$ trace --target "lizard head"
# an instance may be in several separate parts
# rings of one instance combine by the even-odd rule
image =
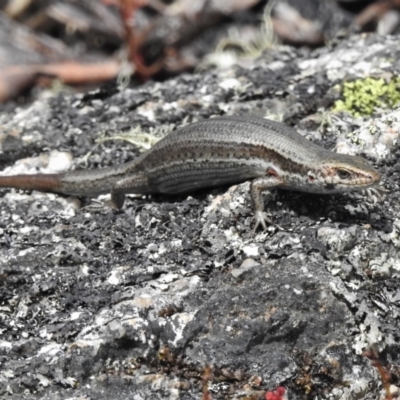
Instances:
[[[335,193],[367,189],[377,185],[380,182],[381,176],[365,159],[361,157],[342,154],[335,154],[334,158],[325,161],[314,178],[318,180],[318,184],[322,184],[325,193]],[[308,179],[313,179],[313,173],[310,174]]]

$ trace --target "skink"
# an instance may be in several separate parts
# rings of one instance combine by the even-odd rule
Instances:
[[[251,179],[251,196],[255,212],[256,228],[260,225],[266,230],[268,219],[264,211],[263,193],[276,188],[306,192],[325,194],[362,190],[376,186],[380,180],[380,174],[370,166],[362,157],[333,153],[305,139],[293,129],[281,123],[253,116],[224,116],[201,121],[184,127],[169,134],[135,160],[119,166],[95,170],[72,171],[58,174],[45,174],[0,176],[0,187],[45,191],[78,196],[94,196],[110,192],[112,204],[117,208],[123,207],[125,195],[129,193],[146,194],[156,193],[175,194],[194,191],[201,188],[238,183]]]

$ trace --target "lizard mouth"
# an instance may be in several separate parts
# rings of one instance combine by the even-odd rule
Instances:
[[[373,170],[366,174],[365,177],[366,181],[372,182],[372,183],[380,181],[381,177],[380,173],[374,170]]]
[[[369,187],[374,186],[378,184],[381,178],[381,176],[378,172],[374,171],[365,175],[362,175],[356,178],[350,185]]]
[[[375,186],[380,183],[381,178],[381,174],[378,172],[374,170],[367,174],[360,177],[359,182],[360,185],[364,185],[370,187]]]

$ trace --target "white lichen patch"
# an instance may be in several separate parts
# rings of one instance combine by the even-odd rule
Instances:
[[[233,90],[240,88],[242,84],[238,79],[232,78],[227,78],[219,83],[219,86],[224,89],[226,90],[231,89],[235,89]]]
[[[180,314],[176,314],[171,317],[172,325],[175,335],[174,340],[170,341],[170,343],[173,347],[178,346],[179,341],[183,339],[183,332],[186,326],[189,322],[193,320],[195,313],[178,313]]]
[[[242,249],[243,253],[248,257],[255,257],[259,256],[259,246],[256,244],[254,243],[243,246]]]
[[[395,258],[390,256],[386,253],[381,253],[380,256],[370,260],[369,267],[373,275],[377,275],[381,277],[385,276],[389,278],[389,277],[398,276],[400,273],[400,256]]]
[[[123,283],[125,279],[125,275],[131,268],[128,266],[122,266],[114,268],[111,272],[107,280],[108,283],[112,285],[119,285]]]
[[[385,115],[385,118],[375,119],[369,119],[364,122],[359,129],[350,132],[345,129],[337,135],[336,152],[344,154],[357,155],[364,154],[377,160],[381,160],[389,156],[398,141],[400,129],[400,108]]]

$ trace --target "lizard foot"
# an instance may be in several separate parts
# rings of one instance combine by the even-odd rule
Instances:
[[[264,231],[265,230],[267,229],[267,224],[272,224],[272,222],[271,220],[264,211],[256,211],[255,214],[255,226],[253,230],[253,233],[254,235],[257,230],[257,228],[261,225]]]
[[[91,212],[98,212],[111,209],[110,208],[110,207],[115,209],[112,204],[110,200],[106,200],[104,201],[96,199],[91,199],[91,200],[90,204],[85,205],[82,209],[83,210]]]

